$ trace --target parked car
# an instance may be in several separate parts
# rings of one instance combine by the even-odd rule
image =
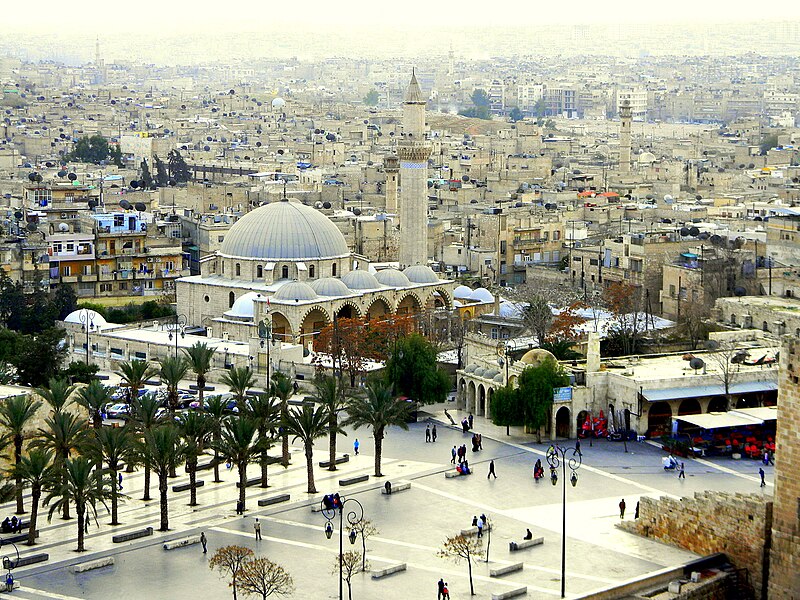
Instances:
[[[130,416],[130,406],[126,404],[122,403],[118,403],[110,406],[106,412],[108,419],[120,419],[127,420]]]

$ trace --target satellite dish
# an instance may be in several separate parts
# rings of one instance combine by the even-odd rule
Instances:
[[[705,345],[706,349],[713,351],[718,349],[719,345],[718,341],[712,339],[707,341],[706,341]]]
[[[755,218],[754,216],[754,221],[763,221],[762,217],[760,216],[756,216]]]
[[[59,231],[65,232],[69,230],[69,228],[68,224],[61,222],[63,223],[59,223],[58,227]]]
[[[126,200],[122,200],[118,203],[120,207],[126,210],[128,210],[132,208],[131,203]]]
[[[353,209],[353,214],[357,216],[361,215],[361,209],[356,207],[356,208]]]
[[[741,248],[745,245],[746,241],[747,240],[743,237],[737,237],[734,241],[734,246],[737,250]]]
[[[141,202],[136,202],[134,205],[135,209],[140,212],[143,212],[147,210],[147,208],[145,204]]]
[[[23,217],[23,213],[19,211],[16,211],[14,214],[15,219],[17,220],[21,220]]]
[[[685,237],[689,235],[689,229],[685,227],[682,227],[679,232],[682,237]]]
[[[168,182],[168,185],[172,187],[176,186],[177,184],[176,180],[172,179],[171,178]]]
[[[140,184],[139,181],[136,180],[132,180],[129,185],[130,185],[131,188],[136,189],[138,188]]]
[[[716,246],[720,245],[722,243],[723,239],[720,235],[715,234],[710,237],[711,244]]]
[[[331,204],[331,203],[327,201],[323,203],[323,208],[328,209],[330,209],[332,205]]]
[[[31,222],[26,225],[26,229],[30,232],[34,232],[37,231],[37,227],[36,223],[32,222]]]
[[[315,208],[320,209],[324,206],[323,205],[321,202],[317,202],[314,204]]]
[[[63,178],[67,175],[67,172],[63,170],[62,170],[57,173],[58,177]]]
[[[698,236],[700,232],[698,228],[696,227],[691,227],[689,230],[689,234],[694,237],[696,237]]]
[[[73,181],[77,180],[77,175],[74,173],[69,173],[68,176],[67,176],[70,181]]]
[[[91,199],[88,201],[88,205],[90,208],[94,208],[98,206],[99,202],[99,201],[95,199]]]
[[[33,172],[29,174],[28,177],[31,182],[35,182],[36,181],[37,173]]]
[[[701,232],[697,237],[702,240],[707,240],[710,236],[711,235],[707,232]]]
[[[736,286],[733,291],[735,296],[740,297],[745,296],[747,293],[747,289],[741,286]]]
[[[691,359],[689,363],[691,368],[696,371],[703,368],[705,366],[705,362],[700,358],[699,357],[695,357]]]

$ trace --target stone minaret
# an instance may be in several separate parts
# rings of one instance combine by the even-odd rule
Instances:
[[[785,600],[796,599],[800,593],[800,479],[797,474],[800,467],[800,441],[797,430],[800,419],[800,339],[786,336],[780,352],[777,428],[776,439],[776,463],[774,475],[774,499],[770,557],[768,596],[769,600]]]
[[[426,265],[428,257],[427,248],[427,164],[431,151],[431,144],[426,140],[425,127],[425,114],[426,102],[413,71],[412,77],[407,89],[403,105],[403,138],[398,144],[397,150],[400,161],[401,192],[399,212],[400,228],[400,245],[399,260],[401,268],[418,264]]]
[[[625,99],[621,103],[619,111],[621,122],[619,137],[620,146],[619,172],[626,173],[630,172],[631,162],[631,134],[632,112],[629,100]]]
[[[386,206],[386,212],[392,214],[396,214],[398,203],[398,188],[399,162],[397,156],[388,156],[384,158],[384,170],[386,174],[385,200]]]

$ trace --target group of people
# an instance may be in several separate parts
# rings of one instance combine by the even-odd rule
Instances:
[[[437,429],[435,423],[431,429],[431,424],[427,424],[425,432],[425,439],[426,443],[431,442],[436,442],[437,436]]]
[[[3,533],[22,533],[22,529],[23,525],[22,519],[18,519],[15,515],[11,517],[6,517],[0,525],[0,531]]]
[[[473,527],[477,527],[477,537],[482,538],[484,528],[486,527],[487,522],[487,518],[485,514],[481,514],[480,517],[476,516],[473,516],[472,525]]]
[[[537,459],[535,464],[533,468],[533,476],[536,483],[544,476],[543,466],[540,459]]]
[[[481,434],[476,433],[471,437],[472,447],[472,451],[477,452],[482,449],[482,438]]]
[[[468,433],[473,427],[473,420],[474,418],[471,412],[469,415],[461,420],[461,425],[464,433]]]

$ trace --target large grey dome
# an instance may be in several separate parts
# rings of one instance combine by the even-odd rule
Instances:
[[[316,299],[317,295],[313,289],[306,283],[298,281],[292,281],[284,284],[279,288],[272,298],[276,300],[293,301],[306,301]]]
[[[331,297],[348,296],[353,294],[342,281],[335,278],[329,277],[327,278],[322,278],[314,281],[309,285],[318,295]]]
[[[268,204],[246,214],[232,226],[221,247],[221,255],[232,257],[278,260],[310,260],[324,258],[334,258],[348,256],[350,252],[344,237],[337,227],[324,215],[313,208],[294,202],[281,201]]]
[[[423,284],[436,283],[440,281],[437,275],[430,267],[423,265],[415,265],[406,268],[403,272],[409,280],[413,283]]]
[[[342,282],[349,288],[353,290],[371,290],[378,289],[382,286],[375,277],[374,275],[364,270],[355,270],[348,273],[342,277]]]
[[[405,287],[411,284],[409,280],[402,272],[392,268],[388,268],[377,272],[375,276],[376,280],[382,284],[393,287]]]

